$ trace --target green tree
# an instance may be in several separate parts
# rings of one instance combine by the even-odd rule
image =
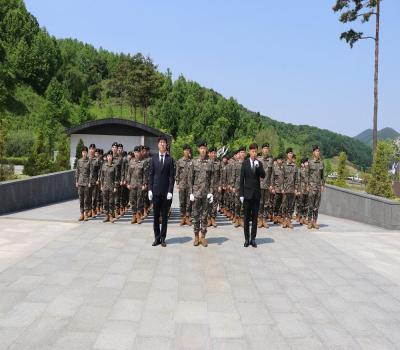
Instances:
[[[271,154],[275,154],[277,155],[278,150],[279,140],[275,130],[273,127],[267,127],[269,128],[264,128],[258,131],[255,137],[255,141],[258,145],[261,150],[261,148],[263,143],[268,142],[270,146],[270,152]]]
[[[373,122],[373,152],[375,152],[377,143],[377,128],[378,106],[378,79],[379,57],[379,45],[380,23],[380,10],[381,0],[337,0],[332,10],[335,12],[341,12],[339,20],[343,23],[353,22],[361,19],[362,23],[368,22],[372,16],[375,16],[375,36],[367,36],[362,32],[357,32],[352,29],[341,33],[340,39],[344,39],[350,45],[351,49],[357,41],[364,39],[372,39],[375,43],[375,53],[374,76],[374,99]]]
[[[82,139],[79,139],[78,144],[77,142],[75,157],[74,168],[76,168],[77,160],[81,158],[82,156],[82,150],[85,145]]]
[[[348,176],[348,171],[346,167],[347,160],[347,156],[345,152],[341,152],[339,155],[339,159],[337,171],[337,178],[335,181],[335,185],[338,186],[343,187],[347,187],[346,180]]]
[[[371,171],[371,176],[367,184],[366,189],[367,193],[383,197],[390,198],[394,197],[394,195],[388,167],[389,167],[389,160],[388,155],[392,151],[390,150],[391,146],[383,141],[379,141],[376,150]]]
[[[325,175],[327,177],[332,173],[333,169],[332,163],[329,159],[325,159],[324,161]]]
[[[56,160],[56,167],[58,171],[67,170],[71,169],[70,160],[70,141],[68,137],[64,135],[59,141],[58,146],[58,152]]]

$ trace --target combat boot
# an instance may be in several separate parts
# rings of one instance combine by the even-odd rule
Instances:
[[[81,213],[79,218],[78,221],[83,221],[84,219],[84,215],[85,214]]]
[[[104,217],[103,223],[111,221],[110,220],[110,215],[108,214],[106,214],[105,219]]]
[[[308,222],[307,228],[309,229],[312,229],[313,227],[313,223],[311,220],[309,221]]]
[[[262,218],[262,223],[263,227],[268,229],[269,227],[268,223],[267,222],[266,218]]]
[[[133,224],[137,223],[137,218],[136,214],[132,214],[131,224]]]
[[[195,246],[198,246],[199,244],[199,233],[198,232],[196,233],[195,234],[193,245]]]
[[[233,222],[235,228],[238,228],[240,226],[239,222],[239,218],[236,218]]]
[[[143,220],[142,215],[139,211],[136,216],[137,216],[137,224],[141,224]]]
[[[211,219],[212,225],[214,228],[218,228],[217,227],[216,219],[214,218]]]
[[[241,219],[240,217],[239,222],[240,227],[244,227],[244,221],[242,217]]]
[[[85,211],[84,216],[84,221],[88,221],[88,211]]]
[[[212,226],[212,222],[210,217],[207,221],[207,227],[211,227]]]
[[[320,227],[314,219],[313,224],[313,228],[317,229],[321,228]]]
[[[200,242],[203,247],[207,247],[208,246],[208,242],[206,238],[205,239],[205,234],[201,234],[200,241]]]
[[[260,215],[258,218],[258,225],[257,226],[258,228],[262,228],[263,226],[263,219]]]
[[[282,228],[287,228],[288,227],[287,222],[287,220],[285,219],[283,219],[282,224]]]
[[[185,216],[181,216],[180,225],[181,226],[185,225],[186,223],[186,217]]]
[[[287,222],[287,228],[293,229],[294,228],[293,224],[292,224],[290,219],[288,219]]]

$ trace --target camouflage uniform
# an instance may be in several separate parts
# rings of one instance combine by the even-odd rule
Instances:
[[[308,220],[310,221],[312,220],[317,221],[321,197],[321,188],[324,184],[324,165],[322,160],[311,159],[313,160],[309,160],[308,171],[308,182],[309,186],[308,201]]]
[[[283,164],[280,166],[277,164],[273,166],[271,176],[271,187],[272,185],[274,192],[275,190],[274,198],[273,213],[275,217],[277,216],[281,216],[282,214],[281,210],[283,194],[284,176],[284,171]]]
[[[234,190],[234,213],[237,218],[241,218],[243,213],[242,212],[242,204],[240,201],[240,177],[241,167],[243,162],[242,160],[238,160],[233,163],[232,174],[232,181]]]
[[[308,213],[308,168],[304,166],[302,166],[298,171],[297,175],[298,191],[300,193],[297,200],[297,214],[298,214],[300,218],[306,218]]]
[[[271,178],[273,163],[273,159],[269,154],[266,158],[262,156],[258,157],[258,161],[262,164],[266,174],[265,178],[260,178],[260,187],[261,191],[260,204],[259,216],[266,220],[267,220],[271,208],[270,195],[270,191],[269,187],[270,187]]]
[[[123,175],[122,171],[123,171],[122,165],[123,161],[122,160],[122,156],[118,155],[116,155],[113,159],[113,164],[115,167],[115,173],[117,185],[117,190],[114,196],[115,205],[115,209],[119,214],[119,210],[121,206],[121,205],[122,185],[121,187],[120,182],[122,179]]]
[[[122,159],[121,170],[121,181],[123,181],[123,185],[121,187],[121,208],[126,208],[128,204],[129,196],[129,192],[130,192],[125,182],[127,181],[128,172],[129,168],[129,162],[126,156],[125,155]]]
[[[80,205],[80,213],[88,212],[91,208],[90,186],[89,188],[90,181],[90,176],[92,167],[92,163],[89,158],[84,159],[82,158],[77,161],[77,165],[75,175],[75,180],[78,185],[78,190]]]
[[[142,186],[147,185],[145,177],[145,162],[140,159],[138,160],[133,157],[130,161],[128,171],[127,180],[127,184],[131,186],[129,198],[131,205],[133,215],[134,215],[142,211],[143,207],[143,195]]]
[[[224,210],[228,209],[227,208],[227,175],[228,163],[221,162],[221,187],[220,204],[220,208]]]
[[[89,182],[90,184],[89,194],[91,202],[90,209],[94,212],[98,206],[97,202],[98,190],[99,187],[97,183],[99,179],[100,171],[100,161],[95,157],[93,157],[88,159],[91,163],[91,169]]]
[[[194,234],[199,234],[200,230],[204,237],[207,232],[207,225],[208,203],[207,194],[211,193],[212,179],[211,180],[212,172],[212,163],[207,159],[195,158],[191,163],[189,174],[189,193],[194,195],[195,199],[193,205],[193,216]]]
[[[114,214],[115,206],[114,196],[115,194],[113,190],[117,188],[118,183],[116,175],[117,171],[116,167],[112,164],[110,165],[105,161],[101,169],[100,180],[100,184],[102,189],[104,210],[106,215]]]
[[[235,161],[232,157],[228,162],[228,164],[226,170],[226,174],[227,198],[227,211],[228,209],[230,215],[234,215],[234,195],[232,190],[233,188],[233,181],[232,183],[233,177],[232,178],[233,170],[233,165]]]
[[[103,206],[103,198],[102,193],[100,187],[100,183],[97,185],[96,196],[96,204],[98,209],[102,208]],[[98,168],[99,166],[98,177],[98,178],[100,182],[100,177],[101,171],[103,165],[103,161],[102,157],[99,157],[98,160]]]
[[[294,205],[295,193],[297,190],[297,168],[294,162],[290,163],[286,161],[283,166],[284,174],[283,192],[284,192],[283,196],[282,211],[283,217],[287,219],[291,219],[293,214],[294,209]]]
[[[213,202],[209,204],[209,218],[211,218],[215,219],[217,215],[218,206],[220,202],[220,192],[218,192],[219,187],[221,187],[221,162],[217,159],[214,161],[210,159],[210,161],[212,165],[212,186]]]
[[[190,193],[189,192],[189,178],[190,168],[193,161],[189,158],[181,157],[176,163],[176,183],[179,188],[179,195],[180,213],[181,217],[190,217],[191,213],[191,205],[189,197]]]

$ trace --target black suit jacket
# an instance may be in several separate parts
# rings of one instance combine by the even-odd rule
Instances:
[[[162,168],[160,162],[159,157],[159,153],[157,153],[152,156],[150,163],[149,189],[149,191],[152,191],[153,195],[161,195],[166,196],[168,192],[173,193],[173,191],[175,180],[175,173],[174,160],[170,155],[166,154],[164,158],[164,164]]]
[[[240,178],[240,197],[244,197],[246,199],[250,199],[254,198],[259,200],[261,195],[260,186],[260,178],[264,178],[266,176],[265,171],[263,167],[262,162],[258,161],[259,165],[254,172],[251,168],[250,158],[247,158],[242,164]]]

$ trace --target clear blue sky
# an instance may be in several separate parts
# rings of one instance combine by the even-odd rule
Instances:
[[[227,1],[153,0],[142,1],[130,0],[26,0],[27,8],[50,33],[58,38],[71,37],[114,52],[134,53],[139,52],[152,57],[162,71],[171,68],[175,78],[182,73],[185,77],[217,91],[227,97],[232,96],[249,109],[285,122],[314,125],[352,136],[372,126],[373,92],[373,40],[362,40],[351,50],[345,42],[339,40],[340,33],[347,27],[337,21],[338,16],[331,10],[334,0],[281,1],[263,0],[246,1],[232,0]],[[390,126],[400,131],[400,28],[398,20],[400,9],[400,0],[384,0],[382,4],[379,129]],[[373,34],[373,23],[360,26],[367,34]]]

